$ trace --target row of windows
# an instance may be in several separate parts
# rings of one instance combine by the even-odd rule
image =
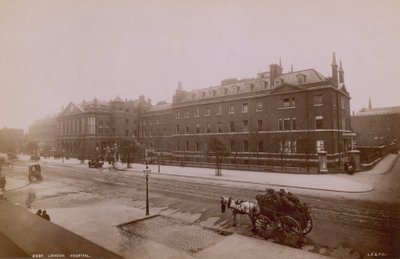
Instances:
[[[160,123],[160,120],[159,119],[155,119],[154,121],[150,119],[149,121],[148,119],[148,121],[144,119],[143,121],[142,119],[142,124],[144,125],[148,124],[149,125],[156,124],[154,125],[159,125]],[[166,124],[166,122],[164,121],[161,122],[162,124]]]
[[[278,131],[290,131],[297,130],[296,118],[285,118],[283,119],[278,119]],[[182,129],[184,130],[183,134],[189,134],[193,133],[197,134],[202,133],[201,129],[201,125],[199,123],[195,124],[193,132],[192,133],[190,125],[186,124],[183,129],[180,124],[176,124],[175,131],[176,134],[182,134]],[[315,116],[315,129],[323,129],[323,116]],[[249,132],[249,120],[242,120],[242,132]],[[235,132],[240,131],[236,127],[235,121],[229,121],[229,132]],[[256,127],[256,131],[263,131],[264,127],[263,120],[257,120]],[[219,133],[223,133],[223,122],[217,122],[216,126],[216,130],[215,132]],[[204,133],[212,133],[212,127],[211,123],[205,123]],[[346,128],[345,124],[345,120],[343,118],[342,127],[344,129]],[[150,137],[153,136],[153,129],[150,129]],[[160,129],[157,129],[157,136],[160,136]],[[146,130],[142,130],[145,132],[141,135],[147,136]],[[166,131],[166,128],[164,128],[164,135]]]
[[[284,119],[279,119],[279,130],[282,131],[286,131],[297,130],[296,122],[296,118],[288,118]],[[323,116],[316,116],[315,119],[315,129],[323,129]],[[345,123],[343,126],[343,129],[345,129]]]
[[[297,140],[285,140],[283,141],[279,141],[279,153],[298,153],[297,146]],[[229,143],[229,146],[227,146],[230,152],[249,152],[249,141],[246,140],[240,141],[231,140]],[[184,151],[199,151],[197,152],[203,151],[203,152],[208,150],[208,144],[204,143],[202,147],[201,142],[195,141],[193,144],[189,141],[184,141]],[[315,148],[316,152],[323,151],[324,149],[324,140],[317,140],[315,143]],[[264,141],[261,140],[256,143],[256,152],[264,152]],[[176,142],[176,150],[181,150],[181,146],[180,142]],[[149,143],[149,147],[153,147],[153,143]]]
[[[207,97],[215,97],[219,95],[228,95],[228,93],[232,94],[236,94],[247,90],[241,90],[241,86],[231,86],[230,88],[224,87],[226,88],[209,90],[208,92],[202,92],[194,93],[190,96],[192,100],[199,99],[203,99]],[[269,86],[267,81],[263,81],[258,83],[261,84],[261,89],[265,89]],[[247,91],[253,92],[256,88],[254,84],[250,84],[249,86],[250,86],[248,90]]]
[[[293,108],[296,106],[296,102],[295,97],[289,97],[281,99],[278,100],[280,109],[281,108]],[[324,99],[322,94],[317,94],[315,95],[314,96],[314,106],[323,106],[324,102]],[[340,100],[341,104],[341,108],[348,110],[349,108],[349,103],[345,97],[343,96],[341,96]],[[332,94],[332,102],[333,106],[336,106],[336,94]]]
[[[288,98],[279,99],[278,102],[279,102],[278,107],[281,108],[296,108],[296,101],[295,97],[286,97]],[[314,95],[314,106],[323,106],[323,94]],[[341,108],[348,110],[348,103],[345,97],[341,95]],[[263,101],[256,101],[256,111],[263,111]],[[243,103],[241,113],[248,113],[248,103]],[[228,109],[228,114],[235,114],[235,106],[231,104]],[[216,115],[222,115],[222,105],[218,105],[216,111]],[[211,116],[211,110],[209,107],[205,109],[204,116]],[[198,107],[194,112],[194,117],[200,117],[200,112]],[[190,118],[190,111],[186,110],[184,114],[184,118]],[[333,105],[336,106],[336,94],[333,94],[332,97]],[[177,111],[176,115],[176,119],[182,118],[181,113]]]
[[[242,131],[246,132],[249,131],[249,121],[247,120],[243,120],[242,123]],[[235,126],[236,125],[234,121],[230,121],[229,124],[229,132],[236,132],[237,130]],[[222,122],[217,122],[216,132],[218,133],[222,133],[223,131],[223,126]],[[263,129],[263,121],[261,120],[257,120],[257,131],[262,131]],[[211,123],[206,123],[204,132],[207,133],[211,133]],[[201,128],[200,124],[196,124],[194,128],[194,133],[201,133]],[[184,133],[186,134],[190,134],[191,130],[189,125],[185,125],[185,129]],[[181,132],[181,127],[178,123],[176,126],[176,134],[180,134]]]
[[[249,108],[249,107],[248,103],[243,103],[242,106],[241,112],[243,113],[247,113]],[[262,111],[263,109],[263,104],[261,101],[257,101],[259,102],[256,102],[256,111]],[[230,114],[234,114],[235,112],[235,105],[229,105],[228,109],[228,113]],[[216,109],[216,115],[222,115],[222,105],[218,105]],[[211,114],[211,108],[207,107],[204,112],[204,116],[210,116]],[[194,112],[193,116],[195,117],[199,117],[200,115],[200,110],[198,107]],[[190,111],[188,110],[186,110],[184,114],[184,118],[189,118],[190,116]],[[182,118],[181,113],[182,112],[177,112],[176,115],[176,119],[178,119]]]

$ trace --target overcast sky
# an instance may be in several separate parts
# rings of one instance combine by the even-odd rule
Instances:
[[[332,51],[336,52],[337,60],[342,59],[346,86],[351,96],[351,110],[357,111],[366,106],[371,95],[373,107],[393,106],[400,105],[400,1],[395,0],[359,1],[314,1],[308,0],[278,1],[230,1],[226,0],[194,1],[183,0],[137,1],[32,1],[0,0],[0,127],[26,128],[35,120],[58,112],[71,101],[78,102],[95,98],[107,100],[117,97],[135,99],[142,94],[151,99],[153,103],[163,100],[170,102],[179,81],[182,81],[185,91],[219,84],[222,79],[234,77],[239,78],[255,77],[258,72],[267,70],[271,63],[278,63],[281,56],[284,72],[288,72],[292,64],[295,70],[314,68],[325,76],[331,76]]]

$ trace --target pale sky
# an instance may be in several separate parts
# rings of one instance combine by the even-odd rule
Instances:
[[[304,0],[282,1],[255,0],[231,1],[226,0],[194,1],[189,0],[85,1],[62,0],[54,1],[32,1],[0,0],[0,127],[27,128],[35,120],[58,112],[71,101],[78,102],[95,98],[107,100],[119,96],[124,99],[137,99],[142,93],[154,103],[163,100],[170,102],[180,80],[185,90],[203,88],[218,84],[225,78],[244,78],[255,77],[258,72],[267,70],[271,63],[278,63],[281,56],[284,72],[289,72],[291,65],[297,70],[314,68],[325,76],[331,76],[332,51],[336,52],[337,61],[342,60],[346,86],[351,96],[351,110],[357,111],[368,105],[368,99],[371,95],[373,107],[400,106],[400,1],[395,0],[325,1]]]

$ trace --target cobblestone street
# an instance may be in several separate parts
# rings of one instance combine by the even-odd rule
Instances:
[[[150,218],[136,222],[123,225],[120,227],[131,235],[143,237],[151,239],[155,241],[180,250],[191,253],[195,253],[213,245],[222,240],[225,237],[211,230],[202,228],[201,226],[186,223],[177,219],[163,216],[155,216],[157,217]]]
[[[52,222],[88,239],[93,242],[127,258],[209,258],[211,252],[220,254],[231,241],[239,242],[243,240],[243,245],[249,245],[248,249],[255,249],[248,244],[254,244],[259,251],[276,246],[287,251],[291,251],[288,246],[275,244],[272,239],[266,240],[261,236],[251,232],[251,223],[247,215],[238,216],[237,227],[232,227],[232,213],[221,213],[219,200],[221,195],[252,200],[259,191],[263,191],[265,186],[252,184],[214,182],[198,179],[169,177],[163,174],[153,176],[149,182],[150,192],[150,218],[145,219],[145,192],[143,175],[134,172],[113,170],[95,170],[79,164],[75,165],[59,164],[48,161],[43,168],[44,182],[26,185],[26,168],[23,162],[17,164],[11,169],[5,171],[8,180],[16,185],[6,195],[10,202],[26,207],[29,203],[31,212],[35,214],[38,209],[46,209],[50,214]],[[312,215],[315,226],[301,249],[293,249],[297,253],[311,251],[310,255],[324,255],[347,258],[351,255],[356,258],[367,252],[372,245],[376,251],[390,251],[395,248],[388,234],[398,221],[398,210],[389,204],[381,204],[367,200],[361,201],[349,199],[355,194],[348,195],[342,194],[323,196],[312,195],[304,191],[298,195],[301,199],[312,205]]]

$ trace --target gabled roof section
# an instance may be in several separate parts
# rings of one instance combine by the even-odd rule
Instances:
[[[86,101],[81,102],[80,107],[82,107],[83,110],[85,110],[89,107],[93,107],[97,106],[98,107],[105,106],[107,107],[111,105],[110,102],[98,100],[99,99],[92,99],[94,100]]]
[[[299,85],[315,83],[319,82],[326,81],[326,78],[321,74],[314,69],[308,69],[306,70],[296,71],[283,74],[277,78],[279,79],[283,79],[284,82],[289,84],[292,85]],[[301,75],[304,77],[304,81],[300,83],[299,80],[299,75]]]
[[[74,115],[82,113],[86,112],[80,107],[80,106],[72,102],[70,102],[65,109],[61,112],[61,116]]]
[[[123,102],[123,100],[118,96],[112,101],[115,102]]]
[[[230,78],[223,80],[220,85],[208,87],[208,88],[199,89],[186,92],[180,92],[180,97],[178,102],[181,103],[190,102],[200,100],[240,94],[254,92],[263,91],[267,92],[284,84],[291,86],[298,86],[301,88],[291,88],[296,90],[303,89],[310,85],[327,81],[327,78],[314,69],[307,69],[305,70],[294,71],[278,75],[271,83],[271,72],[269,71],[258,73],[256,78],[248,78],[242,79]],[[280,88],[280,91],[285,90],[284,88]]]
[[[281,93],[295,91],[303,90],[304,89],[300,86],[294,85],[284,82],[282,84],[278,86],[271,90],[271,93]]]

